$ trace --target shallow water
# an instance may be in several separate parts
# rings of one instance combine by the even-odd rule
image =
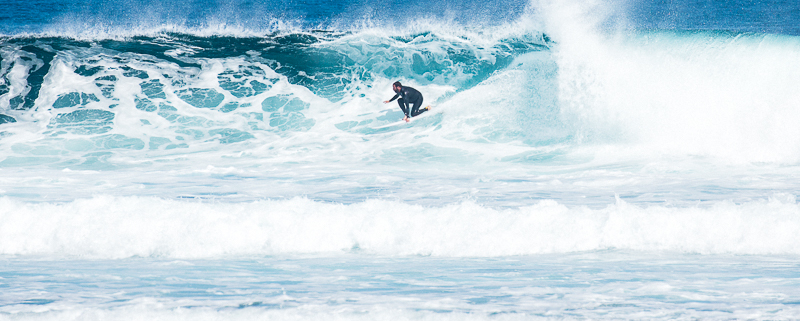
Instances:
[[[764,256],[697,255],[672,253],[657,254],[620,251],[490,258],[370,257],[356,254],[316,257],[279,256],[206,260],[172,260],[141,258],[108,261],[60,260],[5,258],[1,274],[10,291],[3,291],[0,308],[10,319],[49,318],[83,319],[124,317],[180,319],[217,318],[257,319],[262,318],[295,319],[331,318],[342,319],[455,319],[459,320],[577,318],[718,319],[741,318],[773,319],[792,318],[798,314],[798,263],[794,257]]]

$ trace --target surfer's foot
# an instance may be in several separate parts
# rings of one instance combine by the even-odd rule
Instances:
[[[407,122],[410,122],[410,118],[407,116],[402,119],[403,120]]]

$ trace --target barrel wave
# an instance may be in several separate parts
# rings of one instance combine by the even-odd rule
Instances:
[[[130,158],[155,160],[182,152],[248,151],[255,145],[314,157],[315,152],[325,153],[323,158],[380,161],[360,154],[364,149],[393,150],[410,141],[443,160],[452,157],[480,162],[546,160],[576,153],[605,157],[644,158],[663,156],[700,156],[733,163],[764,162],[795,163],[800,155],[797,129],[796,94],[791,85],[797,82],[799,41],[796,37],[704,32],[662,32],[604,36],[593,34],[559,34],[559,28],[552,28],[561,41],[555,42],[545,33],[534,31],[498,37],[429,31],[423,33],[388,35],[386,31],[273,33],[262,37],[214,36],[168,33],[112,39],[82,40],[60,37],[7,37],[2,39],[2,80],[0,104],[3,137],[0,146],[8,156],[0,163],[3,167],[40,165],[54,168],[91,169],[101,166],[131,166]],[[403,141],[393,139],[397,128],[375,129],[400,118],[397,106],[379,104],[392,95],[389,84],[397,79],[422,90],[439,115],[411,125],[407,133],[426,133]],[[346,141],[356,148],[336,146]],[[491,146],[504,146],[504,154]],[[582,155],[569,161],[584,162]]]
[[[129,154],[133,151],[168,151],[176,149],[211,150],[217,146],[244,142],[274,144],[289,138],[330,135],[346,137],[379,134],[373,127],[397,120],[399,109],[382,106],[375,101],[392,94],[385,85],[398,79],[425,89],[427,101],[438,107],[446,107],[465,92],[508,70],[519,57],[548,51],[546,36],[539,34],[497,40],[487,47],[468,40],[428,33],[390,37],[361,33],[308,32],[271,35],[257,38],[227,37],[202,37],[183,34],[165,34],[155,37],[135,37],[123,40],[73,40],[65,38],[7,38],[3,40],[3,81],[2,94],[5,150],[14,155],[3,162],[5,166],[38,164],[57,167],[90,168],[108,159],[97,155]],[[495,134],[479,135],[492,140],[524,139],[527,134],[503,123]],[[541,96],[548,97],[539,114],[555,114],[552,91],[537,89]],[[552,61],[528,57],[530,68],[554,69]],[[483,101],[487,109],[498,109],[498,102]],[[423,126],[429,128],[442,123],[440,118]],[[460,111],[455,107],[452,114],[476,112]],[[327,139],[309,144],[329,144]],[[540,82],[553,82],[545,77]],[[514,101],[519,97],[503,97]],[[492,124],[502,121],[489,119]]]

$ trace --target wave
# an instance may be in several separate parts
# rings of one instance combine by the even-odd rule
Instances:
[[[26,203],[7,198],[0,199],[0,255],[38,255],[114,259],[134,257],[207,258],[227,256],[357,252],[372,255],[404,256],[411,255],[446,257],[487,257],[594,251],[612,249],[710,254],[800,254],[796,246],[800,233],[800,207],[792,196],[779,195],[770,199],[743,203],[720,202],[704,207],[635,206],[618,199],[617,203],[598,210],[581,207],[570,208],[553,201],[546,200],[534,205],[515,209],[493,209],[470,202],[456,203],[439,207],[421,207],[393,201],[373,200],[347,205],[317,202],[302,198],[233,204],[192,202],[145,197],[119,197],[101,196],[64,203]]]
[[[0,148],[7,156],[0,167],[39,166],[98,169],[98,162],[117,166],[142,157],[153,160],[180,154],[220,151],[223,155],[268,145],[270,149],[255,152],[259,158],[273,158],[276,150],[304,158],[333,159],[337,161],[376,160],[361,151],[410,149],[409,159],[432,153],[445,161],[458,154],[481,163],[534,163],[556,159],[583,162],[587,157],[613,162],[668,157],[702,157],[730,163],[765,163],[794,164],[800,161],[800,131],[793,124],[800,120],[795,103],[800,98],[791,85],[800,81],[800,38],[749,33],[660,31],[610,33],[583,18],[590,14],[568,6],[554,6],[516,19],[492,30],[512,29],[498,34],[423,24],[418,33],[396,32],[383,28],[337,31],[276,32],[261,36],[170,33],[119,38],[11,37],[0,39]],[[438,115],[410,125],[411,141],[392,137],[400,128],[379,129],[402,117],[397,106],[380,104],[391,96],[390,83],[398,80],[421,90]]]
[[[63,38],[10,38],[4,44],[2,71],[4,83],[0,88],[6,150],[24,160],[44,154],[75,155],[56,162],[70,165],[89,153],[125,150],[160,151],[224,145],[251,140],[274,141],[287,137],[314,134],[359,135],[380,133],[373,128],[400,118],[399,108],[382,106],[379,102],[390,97],[390,83],[398,79],[424,90],[428,102],[442,106],[460,93],[475,87],[501,72],[524,55],[548,50],[546,35],[534,34],[486,42],[430,33],[389,37],[384,35],[323,32],[319,31],[248,38],[175,34],[120,40],[81,41]],[[528,58],[532,64],[547,64],[546,60]],[[20,142],[12,137],[29,139]],[[516,97],[502,97],[507,101]]]

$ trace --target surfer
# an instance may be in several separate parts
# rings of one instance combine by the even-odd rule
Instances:
[[[420,109],[423,102],[423,97],[421,93],[412,87],[404,86],[398,81],[393,84],[393,89],[396,94],[393,98],[383,103],[389,103],[400,97],[398,103],[405,116],[402,120],[409,122],[411,117],[414,117],[423,113],[429,110],[430,106]]]

